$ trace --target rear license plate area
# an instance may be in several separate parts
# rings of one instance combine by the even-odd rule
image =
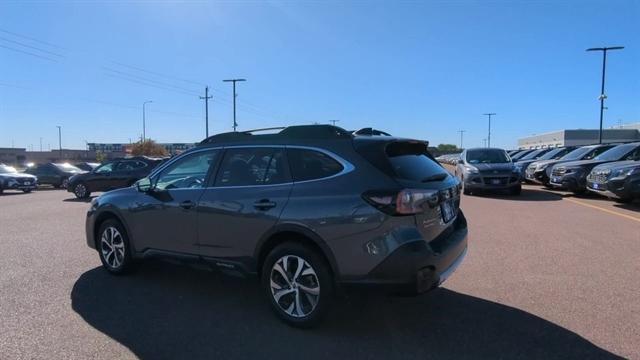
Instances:
[[[447,200],[443,202],[440,206],[443,222],[448,223],[455,218],[456,214],[456,210],[454,202],[454,200],[450,199],[452,200]]]

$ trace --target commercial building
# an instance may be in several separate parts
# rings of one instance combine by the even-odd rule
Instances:
[[[123,156],[130,153],[132,148],[133,144],[127,143],[88,143],[87,146],[89,151],[100,152],[106,154],[117,153]],[[160,143],[157,145],[163,146],[167,151],[171,155],[175,155],[195,147],[196,143]]]
[[[599,129],[568,129],[534,135],[518,139],[518,148],[522,149],[555,147],[564,146],[576,146],[594,144],[599,142]],[[640,141],[640,123],[635,124],[623,125],[621,128],[609,129],[603,129],[603,142],[625,142]]]

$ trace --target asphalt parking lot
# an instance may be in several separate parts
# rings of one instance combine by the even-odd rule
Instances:
[[[404,298],[355,293],[337,301],[327,321],[317,329],[302,331],[287,327],[275,319],[253,280],[236,279],[206,271],[157,262],[144,264],[136,274],[114,278],[101,269],[97,254],[85,245],[84,218],[88,203],[74,200],[66,191],[44,190],[29,194],[7,192],[0,199],[0,359],[29,359],[220,358],[336,358],[424,359],[505,358],[640,358],[640,204],[623,205],[593,197],[579,198],[526,185],[521,196],[465,196],[461,201],[470,226],[470,246],[467,258],[455,274],[440,289],[420,297]]]

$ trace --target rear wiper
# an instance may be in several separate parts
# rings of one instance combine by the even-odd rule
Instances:
[[[425,182],[441,181],[447,178],[449,174],[445,173],[438,173],[440,174],[436,174],[423,178],[420,182],[427,183]]]

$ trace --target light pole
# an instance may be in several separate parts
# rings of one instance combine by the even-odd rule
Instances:
[[[600,103],[600,116],[599,139],[599,143],[602,144],[603,126],[603,115],[605,107],[604,106],[604,102],[607,97],[605,94],[605,79],[606,65],[607,51],[612,50],[621,50],[625,48],[622,46],[617,46],[613,47],[590,48],[585,51],[603,51],[602,75],[601,88],[601,92],[599,97]]]
[[[236,89],[236,82],[243,82],[247,80],[245,79],[226,79],[228,80],[223,80],[223,82],[232,82],[233,84],[233,131],[235,132],[237,128],[236,113],[236,96],[237,98]]]
[[[62,159],[62,153],[61,136],[61,126],[56,126],[58,129],[59,145],[59,149],[60,155],[59,153],[60,159],[61,161]]]
[[[488,132],[487,143],[487,147],[491,147],[491,116],[496,115],[496,113],[486,113],[482,115],[488,116]]]
[[[144,142],[146,138],[146,107],[145,107],[147,103],[151,103],[154,101],[149,100],[148,101],[144,101],[142,106],[143,112],[143,129],[142,142]]]
[[[465,130],[460,130],[458,131],[460,134],[460,149],[463,149],[463,133],[467,131]]]

